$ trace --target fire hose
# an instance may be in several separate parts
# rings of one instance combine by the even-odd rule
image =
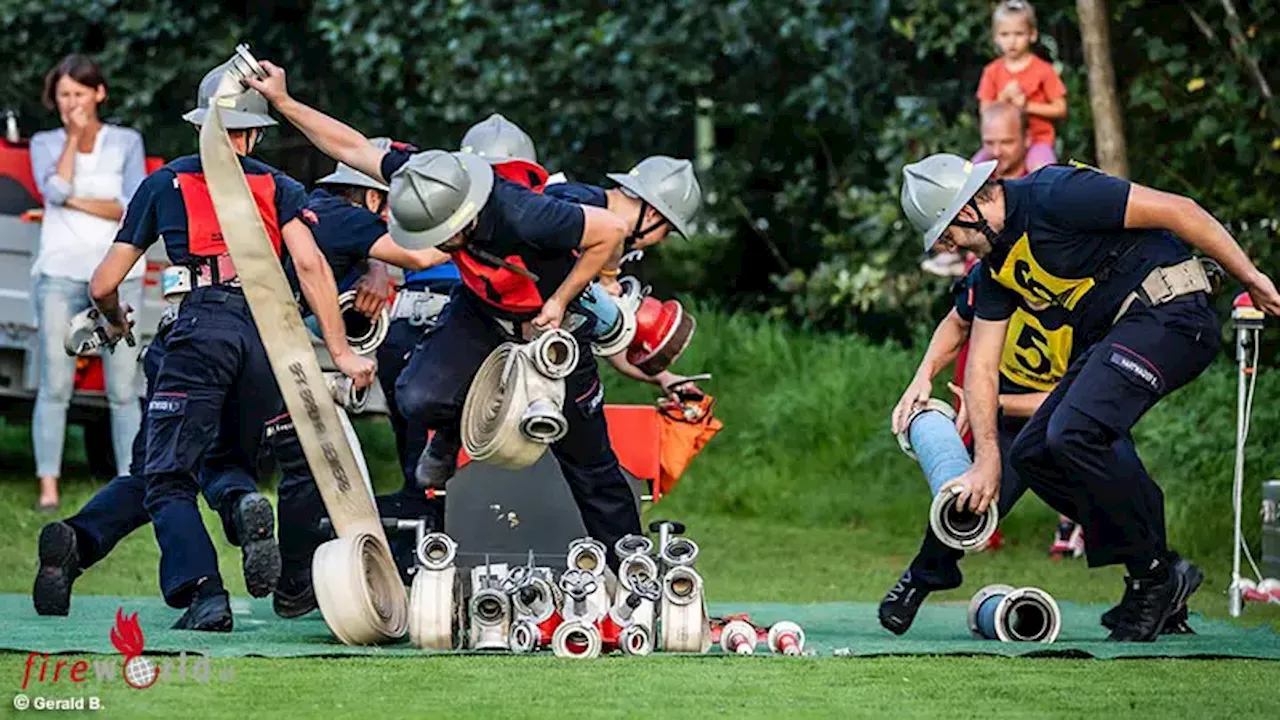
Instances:
[[[702,577],[690,566],[676,566],[669,570],[663,579],[662,603],[659,615],[661,630],[661,646],[664,651],[680,653],[705,653],[711,646],[709,618],[705,605]]]
[[[1055,600],[1047,593],[1035,587],[1014,588],[1008,585],[996,584],[984,587],[972,597],[968,611],[968,621],[971,632],[975,638],[1011,642],[1032,642],[1051,643],[1055,641],[1061,629],[1061,615]]]
[[[956,499],[962,488],[951,482],[970,468],[972,462],[954,423],[956,413],[947,403],[931,398],[924,407],[914,411],[908,419],[906,429],[897,436],[901,450],[920,464],[933,495],[929,516],[930,527],[939,540],[948,547],[964,551],[981,550],[997,529],[999,514],[996,503],[992,502],[982,515],[958,507]]]
[[[589,315],[588,322],[592,323],[591,337],[593,353],[598,356],[611,356],[627,350],[636,336],[637,328],[636,313],[641,302],[639,282],[631,277],[624,277],[619,282],[623,289],[621,296],[614,298],[597,283],[592,283],[583,293],[577,303]]]
[[[759,642],[759,638],[755,627],[749,623],[742,620],[735,620],[726,624],[721,631],[721,639],[720,644],[723,651],[730,654],[754,654],[755,649]]]
[[[240,46],[209,106],[200,134],[200,156],[214,210],[285,403],[294,421],[295,430],[339,539],[323,543],[314,554],[312,568],[318,606],[328,626],[339,640],[350,645],[369,645],[398,639],[406,633],[409,615],[407,598],[370,493],[363,483],[354,481],[361,472],[296,305],[221,116],[218,98],[243,92],[243,77],[262,72],[244,46]]]
[[[609,611],[612,579],[606,563],[606,550],[603,544],[590,537],[574,539],[569,546],[566,561],[566,567],[590,574],[594,579],[594,583],[587,599],[589,612],[592,620],[599,620]]]
[[[788,621],[781,621],[773,625],[769,630],[767,640],[770,651],[776,654],[780,653],[790,656],[799,656],[803,654],[805,643],[805,635],[803,630],[798,624]]]
[[[76,356],[87,355],[105,347],[111,353],[121,338],[109,338],[106,320],[97,308],[91,306],[73,316],[64,334],[63,346],[68,356]],[[135,347],[137,342],[131,329],[122,337],[128,346]]]
[[[605,649],[617,648],[627,655],[646,655],[653,651],[652,632],[639,620],[640,611],[647,607],[651,608],[661,595],[657,581],[652,578],[636,579],[633,589],[628,591],[601,621],[602,642]]]
[[[545,332],[528,344],[504,343],[490,354],[475,375],[465,400],[462,416],[462,440],[467,454],[474,460],[513,470],[523,469],[535,463],[549,445],[559,440],[567,433],[568,424],[561,410],[565,399],[565,379],[576,366],[579,358],[579,347],[572,335],[562,329],[552,329]]]
[[[410,594],[409,634],[413,646],[421,649],[450,650],[457,648],[461,625],[461,584],[455,563],[457,547],[452,538],[443,533],[431,533],[423,537],[416,550],[419,567],[415,574]]]

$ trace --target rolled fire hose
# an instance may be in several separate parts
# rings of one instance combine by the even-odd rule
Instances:
[[[535,463],[550,445],[565,436],[569,426],[561,410],[565,399],[564,378],[576,367],[579,357],[578,345],[572,335],[560,329],[552,329],[526,344],[504,343],[490,354],[475,375],[464,403],[462,418],[462,437],[465,450],[472,459],[512,470],[523,469]]]
[[[64,349],[68,356],[78,356],[87,355],[102,348],[112,351],[120,338],[108,340],[105,320],[97,307],[89,307],[72,317],[64,334]],[[136,346],[136,339],[131,329],[123,337],[127,345],[131,347]]]
[[[355,308],[357,293],[352,289],[339,295],[338,302],[345,328],[348,342],[353,352],[359,355],[369,355],[375,352],[386,339],[391,321],[389,311],[385,304],[374,318],[370,318]]]
[[[414,576],[410,594],[409,633],[412,645],[420,649],[451,650],[459,648],[461,621],[461,583],[455,563],[457,547],[451,537],[443,533],[430,533],[423,538],[416,551],[419,567]]]
[[[711,647],[709,616],[706,610],[702,578],[692,567],[678,566],[668,571],[663,580],[663,592],[659,616],[661,631],[661,647],[665,652],[686,653],[705,653]]]
[[[971,468],[972,462],[954,423],[956,413],[946,402],[931,398],[926,406],[917,410],[908,418],[906,430],[897,436],[901,450],[920,463],[933,495],[929,516],[930,528],[943,544],[956,550],[973,551],[982,549],[997,529],[999,513],[994,500],[983,515],[957,508],[956,497],[963,490],[957,485],[947,484]]]
[[[973,596],[969,605],[968,616],[969,627],[974,638],[1010,642],[1029,642],[1054,643],[1061,629],[1061,614],[1055,600],[1045,591],[1032,587],[1015,588],[1009,585],[995,584],[984,587]]]
[[[408,626],[408,600],[371,495],[364,484],[355,480],[362,473],[325,380],[275,249],[271,244],[221,115],[219,99],[242,92],[245,72],[259,72],[246,48],[236,48],[243,70],[226,73],[211,102],[200,132],[200,158],[223,239],[235,265],[256,326],[306,458],[338,538],[321,545],[314,554],[312,566],[317,602],[327,624],[338,639],[351,646],[376,644],[403,638]]]
[[[721,631],[721,648],[725,653],[734,654],[754,654],[755,649],[759,642],[758,634],[752,625],[742,620],[735,620],[726,624]]]
[[[789,656],[798,656],[803,653],[805,644],[805,635],[803,630],[798,624],[788,621],[783,621],[773,624],[768,633],[767,641],[771,652],[776,654],[780,653]]]

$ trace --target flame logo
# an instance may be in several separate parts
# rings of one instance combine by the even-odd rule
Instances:
[[[144,635],[137,620],[137,613],[127,616],[123,614],[122,608],[118,608],[115,625],[110,632],[110,638],[113,645],[116,649],[128,658],[141,655],[144,649]]]

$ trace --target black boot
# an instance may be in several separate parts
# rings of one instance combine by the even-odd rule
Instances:
[[[273,609],[279,617],[290,619],[302,616],[318,608],[314,590],[310,565],[286,568],[282,574],[273,594]]]
[[[914,577],[910,569],[904,572],[895,585],[886,595],[879,607],[879,619],[882,626],[897,635],[902,635],[909,629],[920,607],[928,595],[933,589],[920,580]]]
[[[1133,601],[1132,595],[1131,584],[1127,582],[1124,594],[1119,604],[1105,612],[1101,617],[1101,624],[1109,630],[1113,630],[1122,625],[1129,623],[1131,617],[1130,606]],[[1185,601],[1172,614],[1161,631],[1161,635],[1175,635],[1196,634],[1194,629],[1190,627],[1188,609]],[[1172,552],[1171,557],[1175,571],[1183,573],[1195,574],[1201,572],[1193,567],[1190,562]]]
[[[68,616],[73,581],[80,575],[78,543],[74,528],[60,521],[45,525],[40,534],[38,549],[40,566],[33,588],[33,603],[38,615]]]
[[[259,493],[249,492],[237,499],[234,519],[237,535],[242,549],[244,580],[249,594],[254,597],[267,597],[275,588],[281,572],[281,557],[274,533],[274,511],[268,499]]]
[[[420,487],[426,489],[443,490],[456,472],[459,452],[461,448],[460,438],[449,437],[452,433],[446,429],[435,433],[427,447],[420,456],[415,472],[415,477]]]
[[[190,605],[187,610],[172,627],[174,629],[213,632],[231,632],[233,628],[233,620],[229,602],[229,595],[223,588],[221,581],[215,577],[201,582]]]

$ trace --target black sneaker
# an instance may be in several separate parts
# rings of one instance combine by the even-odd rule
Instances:
[[[909,568],[904,572],[895,585],[886,595],[879,607],[879,619],[882,626],[897,635],[902,635],[909,629],[922,603],[931,591],[925,584],[914,579]]]
[[[1203,580],[1202,572],[1194,565],[1185,561],[1172,564],[1164,577],[1140,578],[1126,578],[1129,588],[1128,616],[1115,627],[1107,639],[1112,641],[1152,642],[1158,637],[1179,609],[1185,609],[1187,600]]]
[[[266,597],[275,589],[281,570],[281,558],[274,534],[274,511],[266,497],[255,491],[244,495],[237,501],[234,520],[243,555],[244,580],[249,594],[254,597]]]
[[[461,449],[461,440],[449,437],[448,431],[437,431],[420,456],[415,471],[415,478],[420,488],[438,490],[444,490],[448,481],[456,472],[459,453]]]
[[[172,627],[172,629],[212,632],[232,632],[233,622],[229,601],[229,594],[224,590],[206,594],[197,593],[187,610]]]
[[[34,583],[32,597],[37,614],[44,615],[68,616],[73,581],[80,575],[78,547],[75,530],[65,523],[60,521],[45,525],[40,534],[38,548],[40,567]]]
[[[306,566],[296,572],[292,571],[282,574],[273,596],[273,609],[278,616],[287,619],[300,617],[318,608],[313,586],[310,567]]]
[[[1125,592],[1119,604],[1104,613],[1101,617],[1101,624],[1110,631],[1122,625],[1130,622],[1131,614],[1129,606],[1132,601],[1131,583],[1126,582]],[[1177,635],[1196,634],[1189,624],[1188,608],[1185,601],[1176,608],[1161,631],[1162,635]],[[1187,594],[1188,598],[1204,578],[1197,567],[1175,553],[1173,568],[1175,572],[1188,574],[1192,577],[1199,577],[1194,583],[1194,587]]]

